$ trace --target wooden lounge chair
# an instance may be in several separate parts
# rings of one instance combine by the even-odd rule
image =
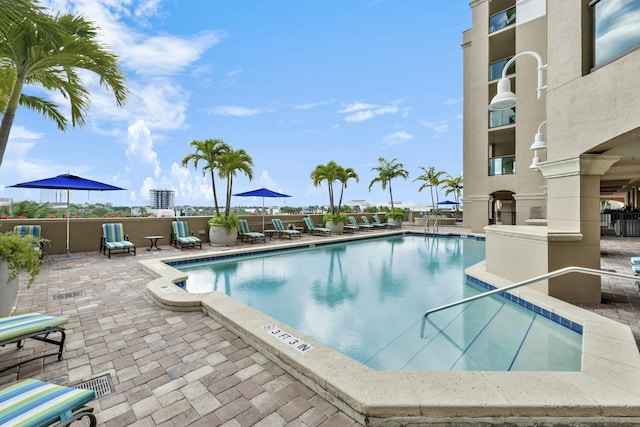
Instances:
[[[246,219],[238,219],[238,234],[243,242],[246,237],[251,243],[255,243],[257,241],[265,241],[265,234],[258,232],[251,232],[248,223]]]
[[[285,228],[280,218],[274,218],[271,220],[274,227],[276,233],[278,233],[279,237],[282,237],[282,235],[286,235],[291,239],[292,237],[296,237],[300,238],[302,236],[301,235],[300,231],[296,230],[289,230]]]
[[[97,423],[96,417],[93,413],[93,408],[84,406],[95,398],[95,390],[79,389],[57,385],[33,379],[28,379],[0,391],[0,426],[34,427],[45,426],[55,426],[60,427],[69,425],[75,421],[88,417],[90,426],[95,427]]]
[[[103,234],[101,241],[100,251],[104,254],[108,254],[109,259],[113,250],[118,250],[129,253],[132,251],[134,256],[136,255],[136,245],[129,241],[129,236],[124,234],[123,225],[120,223],[109,223],[105,224],[102,224]]]
[[[303,219],[306,227],[308,231],[312,234],[316,233],[320,235],[331,235],[331,230],[327,228],[323,227],[316,227],[313,222],[313,220],[309,217],[304,217]]]
[[[22,348],[25,340],[29,338],[58,346],[58,353],[47,353],[28,359],[0,369],[0,373],[11,369],[22,364],[35,360],[49,356],[58,355],[58,360],[62,360],[62,355],[65,338],[65,329],[61,326],[68,322],[68,318],[50,316],[37,313],[28,313],[26,314],[0,318],[0,346],[4,346],[8,344],[16,343],[18,350]],[[48,335],[60,332],[61,336],[57,342]]]
[[[172,229],[173,231],[170,238],[170,244],[177,248],[179,245],[182,251],[186,247],[191,247],[195,248],[197,246],[200,250],[202,247],[202,243],[200,239],[196,237],[189,231],[188,224],[186,221],[172,221]]]
[[[41,225],[17,225],[19,226],[14,226],[13,231],[21,236],[25,236],[29,235],[33,236],[34,240],[34,249],[39,253],[39,257],[42,259],[44,255],[44,242],[41,237]]]

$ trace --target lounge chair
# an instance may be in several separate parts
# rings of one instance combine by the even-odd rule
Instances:
[[[375,223],[371,223],[367,217],[363,215],[361,218],[364,225],[370,225],[374,227],[375,228],[384,228],[385,226],[386,225]]]
[[[289,230],[285,228],[280,218],[274,218],[271,220],[274,227],[276,234],[277,232],[280,238],[283,234],[288,235],[290,240],[293,237],[298,237],[300,239],[301,235],[300,231],[296,230]]]
[[[382,222],[376,213],[375,215],[374,213],[373,218],[376,224],[380,224],[386,227],[393,228],[395,228],[396,225],[392,223],[386,222]]]
[[[356,226],[360,229],[372,230],[374,227],[373,225],[369,224],[370,225],[356,223],[357,222],[354,216],[348,216],[348,220],[352,226]]]
[[[26,314],[0,318],[0,346],[4,346],[8,344],[17,343],[17,348],[20,349],[24,346],[24,340],[30,338],[47,343],[57,345],[58,349],[57,353],[47,353],[25,360],[19,362],[10,366],[0,369],[0,373],[9,370],[24,363],[49,356],[58,355],[58,360],[62,360],[62,355],[65,338],[64,328],[61,326],[68,322],[68,318],[58,317],[54,317],[37,313],[30,313]],[[49,335],[58,332],[61,334],[59,341],[52,339]]]
[[[41,225],[18,225],[13,228],[14,232],[22,236],[30,235],[34,237],[34,249],[38,252],[41,259],[43,258],[44,254],[44,243],[41,237]]]
[[[96,398],[94,390],[72,388],[53,384],[33,379],[28,379],[0,391],[0,426],[67,426],[77,420],[88,417],[90,427],[96,427],[97,421],[92,408],[84,405]]]
[[[103,234],[101,241],[100,251],[104,254],[108,253],[108,257],[110,258],[112,250],[118,250],[129,253],[132,251],[134,256],[136,255],[136,247],[129,239],[128,235],[124,235],[123,225],[120,223],[108,223],[106,224],[102,224]]]
[[[636,264],[632,265],[632,270],[635,276],[640,276],[640,264]]]
[[[197,246],[200,250],[202,247],[202,243],[199,238],[194,236],[192,232],[190,234],[187,221],[172,221],[172,231],[170,239],[170,244],[177,248],[179,245],[182,251],[186,247],[191,247],[195,248]]]
[[[329,228],[321,227],[316,227],[313,222],[313,220],[309,217],[304,217],[303,219],[306,227],[308,231],[312,234],[316,233],[320,235],[331,235],[331,231]]]
[[[640,265],[640,257],[631,257],[631,264],[636,264]]]
[[[248,223],[246,219],[238,219],[238,234],[243,242],[245,238],[250,239],[251,244],[257,241],[265,241],[265,234],[258,232],[251,232]]]

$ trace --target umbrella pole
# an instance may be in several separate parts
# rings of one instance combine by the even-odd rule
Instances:
[[[69,240],[70,233],[69,229],[70,227],[70,201],[69,199],[70,195],[70,191],[71,190],[67,189],[67,212],[66,243],[66,253],[68,257],[70,254],[70,238]]]
[[[265,214],[264,209],[264,197],[262,197],[263,204],[262,207],[262,233],[264,233],[265,229],[264,222],[264,218]]]

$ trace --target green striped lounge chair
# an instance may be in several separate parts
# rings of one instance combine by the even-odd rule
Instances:
[[[34,240],[34,249],[38,252],[41,259],[43,258],[44,252],[44,248],[43,241],[41,237],[41,225],[18,225],[13,227],[13,231],[21,236],[33,236]]]
[[[76,421],[88,417],[90,427],[95,427],[97,423],[96,417],[93,413],[93,408],[84,406],[96,397],[94,390],[78,389],[54,384],[33,379],[28,379],[0,391],[0,426],[30,427],[51,426],[67,426]]]
[[[172,232],[170,240],[170,245],[174,245],[177,249],[179,246],[182,251],[186,247],[191,247],[195,248],[196,246],[200,249],[202,248],[202,244],[201,240],[197,237],[190,233],[187,221],[172,221]]]
[[[356,226],[360,228],[361,229],[371,230],[374,228],[373,225],[361,224],[357,223],[357,222],[354,216],[348,216],[348,220],[352,226]]]
[[[122,223],[109,223],[105,224],[102,224],[103,233],[100,251],[104,254],[108,254],[109,259],[113,250],[117,250],[121,252],[133,253],[134,257],[136,254],[136,247],[129,239],[128,235],[125,235]]]
[[[291,237],[296,237],[300,238],[301,237],[301,233],[297,230],[289,230],[285,228],[280,218],[273,218],[271,221],[276,232],[278,233],[279,237],[282,237],[282,235],[288,235],[289,239],[293,238]]]
[[[375,223],[371,223],[368,218],[368,217],[363,215],[361,218],[364,225],[370,225],[374,228],[383,228],[386,227],[382,224]]]
[[[380,224],[387,227],[391,228],[395,228],[395,224],[389,223],[390,222],[385,222],[383,223],[380,219],[377,214],[374,214],[372,217],[376,224]]]
[[[255,232],[251,232],[248,223],[246,219],[238,219],[238,234],[242,242],[247,238],[252,243],[262,240],[264,243],[265,239],[265,235],[263,233]]]
[[[55,353],[45,353],[32,358],[20,360],[16,363],[9,366],[0,367],[0,373],[7,371],[15,367],[28,362],[49,356],[57,355],[58,360],[62,360],[62,355],[65,338],[65,329],[61,326],[68,322],[68,318],[50,316],[38,313],[28,313],[14,316],[0,318],[0,346],[16,343],[18,350],[22,348],[26,339],[33,339],[50,344],[58,345],[58,351]],[[59,340],[55,340],[51,335],[61,333]],[[2,356],[9,358],[10,353],[7,353]]]
[[[313,221],[310,217],[304,217],[303,219],[306,227],[308,231],[312,234],[316,233],[320,235],[331,235],[331,230],[328,228],[320,227],[316,227]]]

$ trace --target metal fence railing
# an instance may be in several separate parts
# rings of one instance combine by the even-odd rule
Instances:
[[[640,237],[640,213],[621,213],[616,212],[612,213],[605,213],[601,214],[600,225],[601,235],[610,235],[632,237]]]

